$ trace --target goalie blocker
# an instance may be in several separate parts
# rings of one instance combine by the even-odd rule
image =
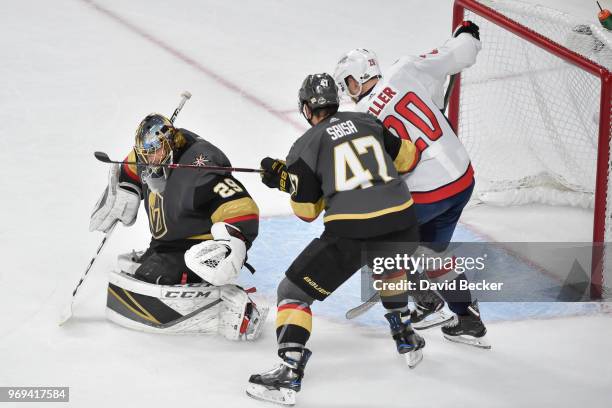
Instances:
[[[137,261],[139,253],[134,252],[130,254],[122,254],[118,258],[120,272],[111,271],[109,281],[107,300],[106,316],[112,322],[131,329],[154,333],[187,334],[210,334],[217,333],[230,340],[254,340],[258,338],[269,309],[268,306],[256,304],[247,292],[237,285],[214,286],[207,282],[175,285],[158,285],[138,280],[132,275],[139,265]]]

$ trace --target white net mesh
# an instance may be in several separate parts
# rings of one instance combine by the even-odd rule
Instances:
[[[535,202],[557,205],[568,205],[592,208],[594,203],[601,95],[601,78],[594,75],[513,34],[496,24],[466,9],[464,19],[475,21],[480,27],[483,48],[475,65],[462,73],[459,120],[459,136],[470,153],[478,180],[475,197],[485,202],[508,205]],[[532,4],[507,0],[499,1],[483,0],[479,2],[547,38],[608,69],[612,69],[612,36],[600,26],[581,21],[561,12]],[[612,222],[606,222],[605,241],[612,241]],[[607,204],[606,221],[612,216],[612,206]],[[612,198],[612,192],[607,188],[608,203]],[[606,263],[604,270],[609,271],[612,263]]]

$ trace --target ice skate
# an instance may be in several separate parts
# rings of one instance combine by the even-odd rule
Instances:
[[[283,405],[294,405],[296,400],[296,393],[300,391],[301,387],[301,381],[304,375],[304,369],[307,362],[311,355],[311,351],[303,348],[302,352],[288,352],[282,355],[283,360],[278,367],[264,373],[251,375],[246,392],[250,397]]]
[[[477,302],[476,301],[468,307],[468,314],[463,316],[458,315],[454,317],[452,322],[441,328],[445,338],[451,341],[489,350],[491,346],[486,336],[486,328],[481,320]]]
[[[453,316],[444,310],[445,303],[443,299],[438,296],[435,292],[429,291],[426,298],[415,300],[416,307],[410,314],[410,318],[412,326],[415,330],[423,330],[442,325],[449,322],[453,319]]]
[[[399,312],[393,312],[385,314],[385,318],[389,321],[392,336],[396,343],[397,351],[404,356],[409,367],[414,368],[421,362],[423,357],[421,349],[425,346],[425,340],[419,335],[412,330],[410,323],[411,322],[403,323]]]

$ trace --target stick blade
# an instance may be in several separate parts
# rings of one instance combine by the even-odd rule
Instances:
[[[111,161],[107,154],[103,152],[97,151],[95,152],[94,153],[94,157],[98,160],[105,163],[111,163]]]
[[[377,304],[381,297],[377,292],[365,302],[349,310],[345,313],[345,317],[348,321],[356,318],[360,316],[368,311]]]
[[[62,310],[58,323],[59,326],[63,326],[72,316],[72,302],[69,304]]]
[[[182,96],[186,98],[186,99],[190,99],[192,96],[192,95],[189,91],[185,91],[180,95]]]

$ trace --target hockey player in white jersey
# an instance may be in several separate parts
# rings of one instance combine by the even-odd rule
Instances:
[[[349,96],[356,104],[356,110],[369,113],[376,117],[398,137],[412,141],[417,149],[417,157],[408,173],[404,177],[414,199],[424,253],[434,256],[453,256],[445,253],[463,209],[471,197],[474,186],[474,173],[468,154],[444,115],[444,90],[447,77],[473,65],[481,48],[478,25],[466,20],[455,31],[452,38],[441,47],[426,55],[401,57],[383,76],[376,56],[373,52],[363,49],[355,49],[344,55],[337,64],[334,76],[340,90]],[[485,348],[491,348],[485,338],[486,329],[480,317],[477,302],[472,300],[469,290],[439,291],[457,317],[441,328],[445,337],[450,340]],[[449,319],[441,316],[444,303],[433,291],[426,291],[416,296],[417,307],[410,315],[414,328],[429,328],[426,322],[446,323]],[[452,268],[425,271],[430,280],[438,282],[467,280],[464,273],[459,274]]]

